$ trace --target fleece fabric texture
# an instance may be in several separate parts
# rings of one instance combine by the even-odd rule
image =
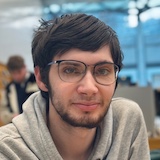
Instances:
[[[116,98],[112,100],[111,104],[102,124],[98,127],[97,132],[95,143],[91,154],[88,160],[149,160],[150,156],[147,133],[145,124],[142,112],[139,106],[133,101],[121,98]],[[36,92],[30,96],[28,100],[24,103],[23,108],[23,113],[12,120],[12,123],[9,124],[0,128],[0,159],[3,160],[63,160],[57,149],[53,141],[47,126],[46,123],[46,106],[45,101],[41,96],[40,92]]]

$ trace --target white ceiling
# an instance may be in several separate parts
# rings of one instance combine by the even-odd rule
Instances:
[[[155,5],[159,5],[160,7],[160,0],[86,0],[88,1],[82,0],[0,0],[0,21],[1,25],[3,24],[7,24],[7,23],[16,21],[17,20],[28,18],[40,17],[42,14],[42,12],[43,8],[52,4],[59,5],[60,7],[60,9],[66,9],[66,13],[68,11],[75,11],[76,9],[80,9],[77,11],[85,11],[88,9],[96,10],[98,8],[106,9],[111,8],[112,10],[115,9],[125,9],[130,6],[128,5],[132,2],[136,2],[136,6],[144,4],[143,5],[147,3],[153,6]],[[78,8],[75,4],[78,3],[82,3],[81,8],[79,4]],[[98,5],[92,4],[94,3],[100,4]],[[83,7],[86,6],[88,7]]]
[[[15,21],[15,20],[27,17],[40,15],[41,14],[42,6],[40,1],[38,0],[0,0],[0,21],[1,25],[3,23]]]

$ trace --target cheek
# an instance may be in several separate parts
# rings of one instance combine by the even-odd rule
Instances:
[[[51,67],[49,73],[49,78],[48,79],[50,88],[55,88],[54,91],[56,88],[56,91],[58,87],[59,89],[59,76],[57,74],[56,70]]]
[[[106,100],[111,100],[113,96],[115,89],[115,84],[111,84],[113,85],[106,86],[104,91],[104,88],[103,91],[102,95],[103,93],[103,98],[104,96]]]
[[[76,88],[74,88],[72,83],[69,83],[62,81],[56,73],[54,74],[53,75],[53,71],[51,76],[51,74],[49,74],[49,80],[50,92],[54,93],[54,98],[61,99],[64,101],[64,99],[70,98],[73,93],[75,89]]]
[[[62,82],[60,83],[54,84],[54,88],[55,90],[59,95],[60,96],[64,98],[70,97],[74,95],[72,94],[74,94],[76,90],[75,86],[74,86],[71,84],[69,84],[65,82],[63,84]]]

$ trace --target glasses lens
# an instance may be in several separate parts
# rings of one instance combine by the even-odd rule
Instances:
[[[116,78],[117,78],[118,66],[114,65],[116,64],[108,63],[102,63],[104,64],[99,64],[95,66],[94,75],[97,82],[101,84],[107,85],[112,83],[115,82]]]
[[[83,63],[75,61],[61,61],[61,63],[59,63],[59,75],[62,80],[68,82],[76,82],[80,80],[83,76],[85,73],[86,67]]]

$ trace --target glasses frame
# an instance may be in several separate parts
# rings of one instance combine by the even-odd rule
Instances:
[[[69,81],[65,81],[60,75],[59,70],[60,63],[65,61],[69,61],[78,62],[84,64],[85,68],[85,70],[84,74],[81,78],[81,79],[75,82],[69,82],[70,83],[75,83],[81,81],[85,76],[87,72],[86,72],[89,66],[93,66],[93,71],[92,75],[95,81],[99,84],[107,86],[112,84],[117,80],[119,71],[119,66],[111,62],[103,62],[101,63],[101,62],[94,65],[88,65],[83,62],[75,60],[56,60],[58,61],[53,61],[47,64],[47,66],[50,66],[54,64],[58,64],[58,74],[61,80],[65,82],[67,82]],[[97,78],[96,78],[94,73],[95,69],[96,66],[100,64],[103,64],[103,63],[106,64],[110,64],[114,65],[115,69],[115,80],[112,82],[108,84],[99,83],[97,80]]]

